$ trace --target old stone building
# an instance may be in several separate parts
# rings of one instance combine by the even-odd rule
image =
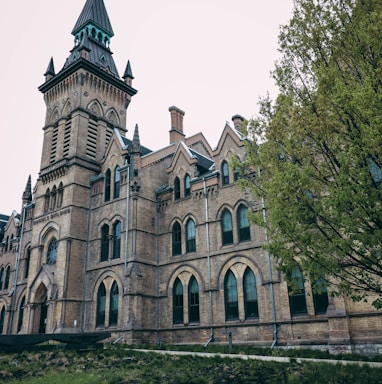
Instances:
[[[183,128],[184,111],[174,106],[169,108],[169,145],[154,152],[140,143],[138,125],[132,135],[126,131],[126,109],[136,92],[132,84],[134,78],[129,61],[121,78],[109,48],[113,32],[103,0],[87,0],[72,32],[75,43],[61,71],[56,74],[52,59],[45,74],[45,81],[39,88],[46,102],[41,168],[33,192],[30,178],[22,196],[22,209],[7,216],[1,215],[0,280],[0,331],[5,334],[95,332],[106,330],[130,343],[150,342],[191,343],[227,342],[229,335],[235,343],[248,343],[265,346],[312,346],[337,349],[368,348],[371,352],[381,344],[382,316],[366,303],[353,303],[345,298],[331,298],[324,287],[321,294],[313,294],[310,281],[304,280],[298,268],[293,273],[300,290],[290,296],[286,282],[276,270],[274,260],[261,247],[267,239],[263,229],[248,221],[247,211],[264,209],[262,201],[254,201],[248,192],[239,190],[235,183],[238,174],[229,165],[232,158],[244,159],[246,138],[239,132],[244,118],[236,114],[225,127],[214,149],[201,133],[188,137]]]

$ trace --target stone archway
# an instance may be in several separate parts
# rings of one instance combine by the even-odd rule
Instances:
[[[33,306],[33,310],[34,314],[33,319],[33,333],[45,333],[47,324],[48,313],[47,296],[47,289],[45,285],[41,284],[36,292],[35,298],[35,302]]]

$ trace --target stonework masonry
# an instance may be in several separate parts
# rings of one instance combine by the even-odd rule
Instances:
[[[133,78],[129,62],[122,80],[118,74],[110,49],[105,45],[113,35],[103,0],[87,0],[84,8],[98,11],[81,13],[75,29],[76,42],[62,70],[56,74],[50,65],[44,84],[40,88],[46,104],[46,117],[43,128],[43,147],[40,172],[33,191],[29,181],[24,192],[20,214],[13,211],[0,236],[0,330],[2,334],[54,333],[111,331],[114,338],[121,337],[127,343],[227,343],[230,334],[234,343],[291,348],[308,347],[333,351],[378,352],[382,344],[382,316],[368,304],[352,302],[343,297],[330,297],[330,291],[318,295],[312,292],[310,280],[303,280],[299,294],[290,296],[283,276],[277,271],[274,259],[263,248],[266,238],[265,230],[248,221],[247,212],[263,209],[262,202],[254,200],[250,192],[238,188],[235,182],[239,176],[230,165],[232,158],[245,159],[247,137],[240,131],[244,120],[240,115],[234,115],[232,124],[226,124],[215,148],[211,147],[201,132],[188,138],[183,129],[184,111],[174,106],[170,107],[169,145],[154,152],[140,143],[138,126],[130,140],[126,135],[126,110],[136,91],[132,86]]]

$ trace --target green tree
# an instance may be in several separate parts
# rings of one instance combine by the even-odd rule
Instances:
[[[378,0],[295,0],[295,9],[289,24],[281,28],[279,40],[281,59],[276,65],[273,75],[279,88],[279,94],[274,104],[268,97],[260,101],[260,113],[248,125],[247,160],[241,164],[234,164],[241,168],[240,185],[251,188],[257,198],[264,198],[267,212],[266,221],[260,211],[252,216],[259,225],[267,226],[270,240],[268,249],[277,260],[279,269],[288,276],[296,264],[304,271],[304,275],[314,281],[325,275],[334,293],[347,295],[355,300],[372,298],[373,305],[378,308],[382,307],[382,258],[381,254],[382,226],[382,91],[382,2]]]

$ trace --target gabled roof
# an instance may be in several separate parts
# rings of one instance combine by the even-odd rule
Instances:
[[[92,23],[100,28],[111,37],[114,33],[104,4],[103,0],[87,0],[85,5],[73,29],[72,34],[74,35],[80,30],[88,23]]]

